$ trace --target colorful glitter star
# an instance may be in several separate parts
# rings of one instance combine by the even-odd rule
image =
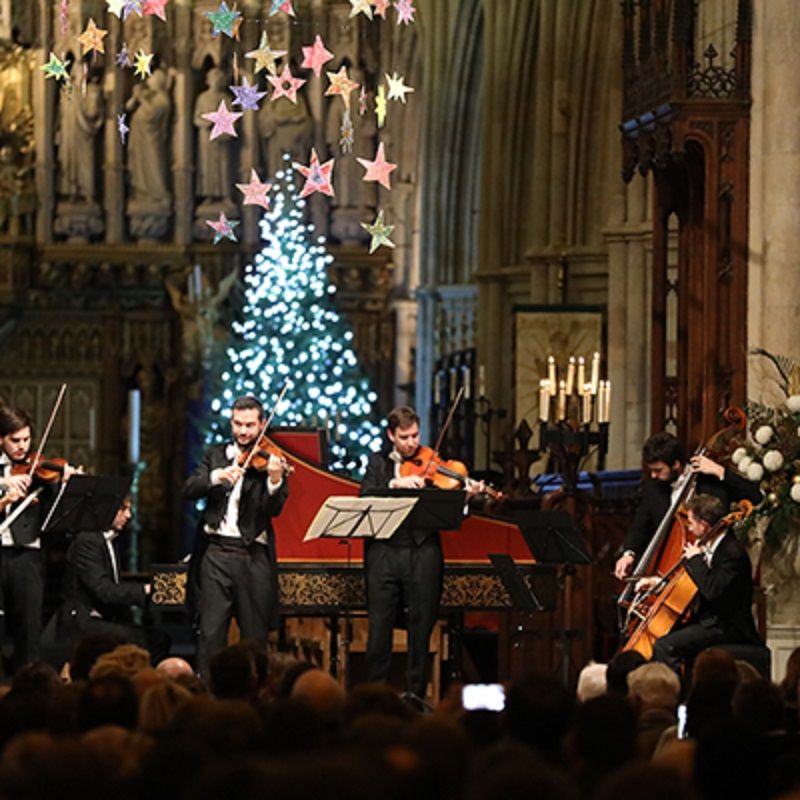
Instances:
[[[359,105],[358,110],[359,116],[364,116],[367,111],[367,93],[365,87],[362,85],[359,92]]]
[[[313,46],[302,47],[304,59],[300,68],[312,69],[314,73],[318,78],[321,74],[321,70],[323,65],[334,57],[333,53],[326,49],[321,36],[317,33]]]
[[[275,61],[279,58],[286,55],[286,51],[274,51],[269,47],[267,31],[263,31],[261,37],[259,48],[245,53],[245,58],[255,59],[254,73],[258,73],[261,69],[266,69],[272,74],[276,74],[276,68]]]
[[[361,12],[371,20],[373,19],[373,10],[369,0],[350,0],[351,7],[350,18],[357,16]]]
[[[267,195],[273,184],[261,182],[255,169],[251,169],[251,175],[250,182],[246,184],[236,184],[236,187],[244,194],[243,205],[258,205],[268,211],[270,202]]]
[[[200,116],[213,123],[209,139],[211,141],[223,134],[227,134],[238,138],[234,125],[237,120],[244,115],[242,112],[233,112],[228,109],[224,99],[221,99],[217,111],[204,113]]]
[[[281,97],[286,97],[293,103],[297,103],[296,93],[299,88],[306,83],[306,79],[295,78],[292,74],[288,65],[285,65],[283,70],[280,76],[267,75],[267,79],[273,86],[275,90],[269,100],[274,101]]]
[[[378,86],[375,103],[375,108],[377,123],[379,128],[384,126],[386,120],[387,108],[387,102],[384,84]]]
[[[395,227],[394,225],[386,225],[384,221],[384,211],[380,210],[375,220],[371,225],[366,223],[360,223],[362,227],[370,234],[371,238],[369,253],[374,253],[377,248],[382,245],[392,248],[395,248],[395,243],[390,240],[390,236]]]
[[[106,0],[107,5],[107,9],[109,13],[113,14],[119,18],[121,18],[123,7],[125,4],[125,0]]]
[[[238,10],[229,8],[224,0],[222,0],[217,10],[204,12],[207,17],[212,21],[212,37],[215,37],[222,33],[231,38],[234,38],[238,32],[238,28],[241,23],[241,14]]]
[[[335,73],[328,71],[325,72],[330,81],[330,85],[325,93],[326,96],[333,95],[337,95],[341,96],[347,109],[350,107],[350,95],[353,90],[359,88],[360,84],[349,79],[347,75],[347,70],[344,65],[340,67],[339,71]]]
[[[66,81],[68,77],[67,66],[67,62],[62,61],[51,51],[49,61],[40,68],[44,73],[46,78],[52,78],[56,80],[61,80]]]
[[[142,0],[125,0],[123,10],[123,20],[126,20],[133,13],[140,17],[142,16]]]
[[[232,105],[239,105],[245,111],[249,110],[254,111],[258,111],[258,102],[268,93],[265,91],[258,91],[258,86],[249,84],[246,76],[242,76],[242,85],[239,86],[233,85],[229,87],[235,98],[232,102]]]
[[[282,11],[291,16],[295,16],[295,12],[292,4],[292,0],[272,0],[272,4],[269,15],[272,16]]]
[[[316,151],[312,147],[310,162],[307,167],[294,161],[292,166],[300,172],[306,179],[304,186],[299,196],[303,199],[313,193],[318,191],[328,196],[334,196],[334,191],[331,182],[334,163],[334,158],[320,165]]]
[[[218,244],[222,238],[226,238],[234,242],[238,241],[233,228],[239,225],[239,220],[228,220],[223,212],[220,212],[218,220],[206,220],[206,224],[215,231],[213,244]]]
[[[120,49],[115,57],[116,65],[121,67],[126,68],[131,66],[130,54],[127,48],[127,44],[123,42]]]
[[[126,113],[121,113],[117,115],[117,128],[120,138],[123,147],[126,143],[126,138],[129,131],[130,130],[126,123]]]
[[[84,31],[78,38],[81,48],[81,54],[84,55],[90,51],[101,53],[105,53],[103,39],[107,36],[108,31],[102,28],[98,28],[93,18],[90,18]]]
[[[413,7],[412,0],[395,0],[395,9],[398,16],[397,23],[398,25],[405,24],[407,25],[414,21],[414,16],[417,10]]]
[[[389,5],[389,0],[372,0],[372,5],[374,6],[374,10],[375,14],[385,19],[387,10]]]
[[[146,16],[154,15],[158,17],[163,21],[166,21],[166,16],[165,7],[170,0],[144,0],[143,9],[143,15]]]
[[[143,80],[151,74],[151,62],[153,58],[153,54],[147,54],[141,49],[136,55],[134,60],[135,64],[134,74],[138,76]]]
[[[374,161],[361,158],[355,159],[365,168],[366,172],[362,179],[364,181],[374,181],[379,183],[388,190],[391,190],[389,177],[390,173],[396,169],[398,165],[385,161],[384,150],[384,144],[382,141],[378,147]]]
[[[403,76],[398,76],[396,70],[391,77],[386,73],[385,75],[388,86],[388,100],[400,100],[404,105],[406,101],[405,95],[416,91],[412,87],[405,85],[403,81]]]

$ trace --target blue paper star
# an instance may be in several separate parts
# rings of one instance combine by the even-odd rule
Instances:
[[[126,124],[126,113],[122,113],[117,115],[117,127],[121,142],[124,147],[126,141],[126,137],[130,129]]]
[[[135,12],[138,16],[142,17],[142,0],[125,0],[123,11],[123,20],[126,20],[130,14]]]
[[[247,78],[243,76],[241,86],[233,85],[229,87],[235,98],[232,102],[232,105],[240,105],[243,110],[258,110],[258,102],[268,93],[265,91],[258,91],[257,85],[249,85]]]
[[[126,43],[123,42],[121,47],[119,51],[116,56],[116,64],[121,67],[131,67],[130,55]]]

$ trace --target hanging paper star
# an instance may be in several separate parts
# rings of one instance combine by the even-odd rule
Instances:
[[[272,0],[272,5],[269,13],[270,17],[282,11],[291,16],[295,16],[295,12],[292,4],[292,0]]]
[[[325,71],[330,81],[330,85],[324,95],[340,95],[344,102],[346,110],[350,108],[350,93],[360,87],[358,83],[350,80],[347,75],[346,67],[342,65],[337,73]]]
[[[362,227],[370,234],[371,238],[369,253],[372,254],[379,246],[384,245],[391,248],[395,248],[395,243],[390,240],[390,236],[395,227],[394,225],[386,225],[384,222],[384,211],[380,210],[375,220],[371,225],[366,223],[360,223]]]
[[[333,53],[326,49],[321,36],[317,33],[313,46],[302,47],[304,59],[300,68],[313,69],[315,76],[320,77],[322,66],[334,57]]]
[[[359,94],[359,107],[358,112],[360,116],[364,116],[367,111],[367,95],[365,87],[362,84]]]
[[[239,220],[228,220],[223,212],[220,212],[218,221],[206,220],[206,224],[215,231],[213,244],[218,244],[222,238],[226,238],[234,242],[238,241],[233,228],[239,225]]]
[[[128,16],[132,13],[136,13],[140,18],[142,15],[142,0],[125,0],[123,10],[123,20],[127,20]]]
[[[389,5],[389,0],[372,0],[372,4],[374,7],[375,14],[385,19],[386,17],[386,12]]]
[[[126,68],[131,66],[130,55],[126,43],[123,42],[121,48],[117,54],[115,59],[117,66]]]
[[[106,0],[107,9],[109,13],[113,14],[119,18],[121,18],[123,8],[125,0]]]
[[[405,85],[403,81],[403,76],[398,76],[395,70],[392,76],[385,74],[386,80],[388,84],[388,100],[400,100],[404,105],[406,101],[405,95],[416,91],[412,87]]]
[[[405,24],[407,25],[414,21],[414,17],[416,10],[412,4],[413,0],[395,0],[395,9],[398,16],[397,23],[398,25]]]
[[[382,83],[378,88],[375,103],[375,109],[378,127],[383,127],[386,121],[387,103],[385,88]]]
[[[166,21],[165,7],[170,0],[144,0],[143,9],[143,15],[145,16],[154,15],[158,17],[163,21]]]
[[[248,81],[245,75],[242,80],[242,85],[239,86],[233,85],[229,87],[235,98],[232,102],[232,105],[240,105],[243,110],[258,111],[258,102],[268,93],[265,91],[258,91],[258,85],[251,86]]]
[[[247,52],[245,58],[255,59],[256,63],[253,71],[257,73],[261,70],[266,68],[271,74],[276,74],[276,68],[275,61],[279,58],[286,55],[286,51],[272,51],[268,44],[267,30],[262,32],[259,48],[255,50]]]
[[[223,134],[227,134],[239,138],[233,126],[239,118],[243,116],[243,112],[235,112],[229,111],[224,99],[221,99],[217,111],[213,112],[204,113],[200,116],[214,123],[210,134],[209,141],[213,140]]]
[[[126,123],[126,113],[121,113],[117,115],[117,127],[121,142],[124,147],[126,141],[126,137],[130,129],[129,128]]]
[[[49,78],[66,81],[68,76],[67,67],[67,62],[62,61],[51,51],[49,61],[40,68],[45,74],[46,79]]]
[[[258,205],[269,211],[269,199],[267,195],[273,184],[261,182],[255,169],[251,169],[251,176],[249,184],[236,184],[237,188],[244,194],[243,205]]]
[[[215,37],[222,33],[233,39],[238,32],[238,28],[241,23],[241,12],[235,9],[229,9],[225,1],[223,0],[217,10],[204,12],[207,17],[212,21],[212,37]]]
[[[153,58],[153,54],[146,54],[141,48],[135,57],[135,65],[134,74],[143,79],[151,74],[151,62]]]
[[[82,56],[91,51],[97,52],[102,54],[105,52],[103,40],[109,31],[99,28],[91,17],[88,22],[85,31],[77,38],[81,46]]]
[[[350,0],[351,7],[350,18],[357,16],[361,12],[371,20],[373,19],[373,12],[372,7],[370,4],[370,0]]]
[[[286,97],[293,103],[297,103],[296,93],[299,88],[306,83],[306,79],[295,78],[292,74],[288,65],[285,65],[280,76],[274,76],[268,75],[267,79],[273,86],[275,90],[270,100],[274,101],[281,97]]]
[[[364,181],[375,181],[379,183],[387,189],[391,190],[389,177],[390,173],[396,169],[397,165],[385,160],[384,151],[384,143],[380,142],[375,159],[371,161],[367,159],[359,158],[355,159],[367,170],[362,179]]]
[[[341,151],[346,154],[352,153],[354,142],[354,129],[349,109],[345,109],[340,128],[340,136],[339,143]]]
[[[331,182],[334,163],[334,158],[320,165],[316,151],[312,147],[309,167],[293,161],[292,166],[300,172],[306,179],[304,186],[299,196],[304,198],[313,193],[318,191],[329,196],[334,196],[334,191]]]

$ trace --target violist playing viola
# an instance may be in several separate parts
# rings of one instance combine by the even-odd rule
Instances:
[[[438,531],[416,530],[409,524],[403,523],[389,540],[365,540],[364,562],[366,577],[368,632],[366,659],[368,680],[385,682],[389,675],[391,660],[393,627],[405,601],[408,611],[408,647],[405,685],[407,700],[413,705],[422,703],[425,696],[429,669],[429,642],[438,614],[442,586],[444,562]],[[420,449],[419,417],[412,407],[402,406],[394,409],[387,415],[387,435],[391,449],[370,455],[360,494],[365,495],[376,489],[420,489],[427,484],[422,474],[404,474],[403,465],[414,460]],[[468,498],[484,491],[483,482],[466,481],[465,487]]]

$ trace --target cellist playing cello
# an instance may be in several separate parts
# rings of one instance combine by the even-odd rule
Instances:
[[[747,552],[724,521],[727,509],[720,498],[706,494],[698,494],[689,500],[687,507],[687,527],[695,539],[684,544],[682,566],[698,589],[688,621],[675,627],[671,632],[654,641],[652,659],[666,664],[674,669],[706,648],[722,643],[763,644],[756,630],[752,614],[752,588],[751,563]],[[660,579],[648,576],[637,583],[637,591],[656,585]]]
[[[642,496],[632,524],[626,533],[623,552],[616,563],[614,573],[620,581],[630,575],[637,561],[644,553],[659,525],[683,487],[683,480],[696,476],[695,493],[717,496],[722,502],[726,511],[732,502],[747,500],[755,505],[761,502],[762,496],[757,485],[704,455],[697,454],[687,461],[684,448],[676,437],[665,431],[650,437],[643,446],[642,458],[648,478],[642,485]]]

